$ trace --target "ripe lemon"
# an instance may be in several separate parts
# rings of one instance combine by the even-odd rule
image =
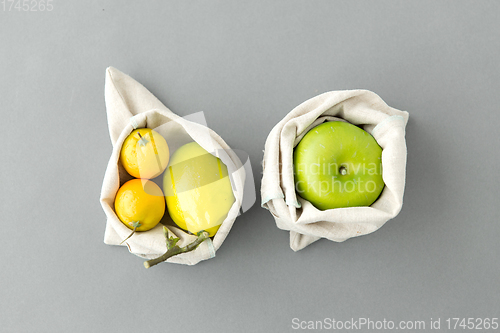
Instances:
[[[163,182],[168,211],[173,221],[181,228],[195,234],[203,230],[209,233],[210,237],[214,235],[226,217],[235,200],[231,186],[226,165],[218,158],[205,151],[196,141],[182,146],[172,155],[169,165],[164,175]]]
[[[130,229],[138,231],[146,231],[152,229],[159,223],[163,216],[165,211],[165,202],[163,193],[159,186],[150,180],[140,179],[132,179],[121,186],[116,195],[115,200],[115,210],[120,220]]]
[[[133,131],[124,141],[120,154],[122,164],[127,172],[134,177],[138,178],[149,179],[159,176],[165,169],[168,164],[169,158],[169,148],[165,139],[157,132],[148,128],[141,128]]]

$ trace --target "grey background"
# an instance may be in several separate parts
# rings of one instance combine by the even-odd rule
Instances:
[[[491,1],[92,1],[53,1],[52,12],[0,11],[0,108],[2,117],[0,179],[1,252],[0,325],[1,332],[169,332],[294,332],[292,319],[309,320],[365,318],[375,321],[425,321],[429,331],[431,319],[440,319],[443,332],[448,317],[500,318],[499,215],[498,133],[500,96],[500,2]],[[402,212],[377,232],[341,243],[321,240],[295,254],[289,247],[288,232],[277,229],[269,212],[259,207],[260,195],[252,209],[237,219],[231,232],[215,258],[192,267],[165,263],[145,271],[141,260],[123,248],[103,245],[105,217],[99,202],[100,187],[112,148],[108,133],[104,101],[105,68],[114,66],[142,83],[166,105],[181,116],[204,110],[208,123],[231,146],[250,154],[257,190],[260,186],[262,150],[268,133],[293,107],[321,92],[359,88],[375,91],[392,107],[409,111],[407,183]]]

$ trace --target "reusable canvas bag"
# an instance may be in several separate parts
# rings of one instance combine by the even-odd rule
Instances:
[[[194,251],[180,254],[169,258],[167,262],[193,265],[201,261],[214,257],[216,251],[222,244],[229,232],[237,216],[241,206],[245,181],[245,171],[238,157],[220,137],[203,123],[203,117],[197,114],[186,117],[181,117],[175,114],[166,107],[143,86],[130,77],[114,68],[110,67],[106,71],[105,98],[109,131],[113,146],[113,150],[107,166],[102,186],[100,200],[103,209],[107,217],[104,239],[105,244],[112,245],[117,245],[130,234],[131,230],[124,225],[118,218],[114,210],[114,200],[119,187],[132,178],[124,169],[119,159],[121,147],[126,137],[136,128],[151,128],[158,132],[166,139],[171,155],[181,146],[189,142],[195,141],[211,154],[219,158],[227,167],[235,200],[227,216],[214,237],[203,242]],[[163,224],[159,223],[156,227],[148,231],[137,232],[122,245],[128,247],[129,252],[146,259],[157,258],[166,252],[166,243],[163,231]],[[194,241],[197,237],[179,228],[170,220],[168,227],[170,233],[179,238],[178,246],[182,247]]]
[[[365,90],[348,90],[327,92],[307,100],[295,108],[274,127],[268,136],[265,145],[261,191],[262,207],[268,209],[273,216],[278,228],[290,231],[290,248],[297,251],[322,238],[340,242],[375,231],[399,213],[402,207],[405,183],[406,155],[405,129],[409,116],[408,112],[395,109],[389,106],[375,93]],[[319,210],[308,201],[297,195],[295,187],[293,167],[293,149],[309,130],[326,121],[346,121],[360,127],[372,135],[382,148],[382,175],[385,186],[379,198],[369,207],[354,207]]]

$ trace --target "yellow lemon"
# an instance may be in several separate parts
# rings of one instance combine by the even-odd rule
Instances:
[[[148,128],[141,128],[133,131],[124,141],[120,154],[122,164],[127,172],[134,177],[138,178],[149,179],[159,176],[165,169],[168,164],[169,158],[169,148],[165,139],[157,132]]]
[[[173,221],[181,228],[195,234],[202,230],[208,231],[210,237],[214,236],[221,224],[227,216],[230,209],[235,200],[231,186],[226,165],[218,158],[210,154],[194,141],[182,146],[173,154],[163,179],[165,195],[168,211]]]
[[[138,231],[146,231],[152,229],[159,223],[163,216],[165,211],[165,202],[163,193],[159,186],[150,180],[142,179],[132,179],[121,186],[116,195],[115,200],[115,210],[120,220],[129,228]]]

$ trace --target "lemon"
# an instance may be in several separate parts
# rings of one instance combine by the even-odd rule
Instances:
[[[181,228],[195,234],[203,230],[207,231],[210,237],[214,235],[226,217],[235,200],[226,165],[218,158],[205,151],[197,142],[192,142],[182,146],[172,155],[167,169],[164,174],[163,183],[168,211],[173,221]]]
[[[161,220],[165,212],[165,202],[163,193],[159,186],[150,180],[140,179],[132,179],[121,186],[116,195],[115,200],[115,210],[118,217],[127,227],[136,231],[146,231],[155,227]]]
[[[165,139],[157,132],[148,128],[135,129],[125,140],[120,151],[120,156],[122,164],[127,172],[134,177],[138,178],[149,179],[159,176],[165,169],[168,164],[169,158],[169,148]]]

